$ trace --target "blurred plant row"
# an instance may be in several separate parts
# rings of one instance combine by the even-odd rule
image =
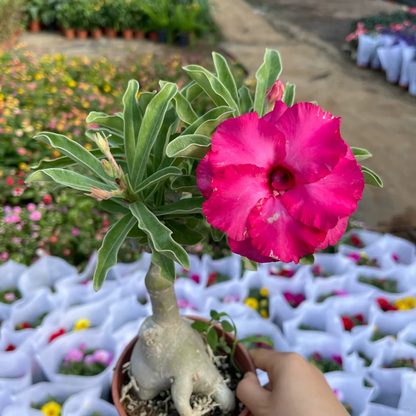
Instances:
[[[40,56],[17,48],[0,52],[0,260],[0,264],[9,258],[27,264],[46,252],[61,256],[71,263],[77,265],[86,260],[95,248],[99,248],[108,217],[99,211],[98,203],[91,198],[61,190],[24,184],[29,168],[52,153],[45,144],[31,139],[36,133],[46,130],[65,134],[91,150],[94,142],[87,137],[86,130],[95,126],[86,124],[86,118],[90,111],[113,113],[122,109],[122,96],[130,79],[139,79],[143,91],[158,90],[158,79],[176,82],[181,86],[189,81],[181,68],[191,63],[210,67],[211,59],[206,60],[197,56],[184,58],[179,56],[161,59],[152,56],[132,57],[116,62],[110,62],[105,59],[69,58],[59,55]],[[209,107],[209,99],[201,96],[198,104],[202,115]],[[235,62],[232,67],[241,84],[245,75],[240,66]],[[53,158],[61,157],[59,151],[55,151]]]

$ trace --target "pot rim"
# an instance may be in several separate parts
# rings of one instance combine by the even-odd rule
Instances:
[[[125,348],[117,361],[112,380],[111,391],[114,404],[120,416],[127,416],[121,403],[120,402],[120,393],[118,383],[119,379],[122,375],[122,368],[126,361],[127,362],[138,339],[138,334]],[[237,356],[237,353],[241,354],[241,358],[246,360],[247,369],[244,374],[247,372],[252,372],[256,374],[256,367],[247,349],[239,342],[236,349],[236,365],[240,361]],[[214,327],[219,334],[224,334],[227,341],[227,343],[234,338],[230,333],[225,332],[220,325],[216,324]],[[195,316],[187,316],[184,317],[194,321],[203,321],[208,322],[208,320],[204,318]],[[251,414],[249,410],[246,406],[238,416],[248,416]]]

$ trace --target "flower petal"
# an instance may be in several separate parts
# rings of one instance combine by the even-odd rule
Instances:
[[[349,217],[344,217],[339,220],[337,224],[333,229],[329,230],[326,237],[324,241],[319,247],[320,248],[324,249],[328,247],[328,245],[335,245],[340,239],[344,234],[348,225],[348,223]]]
[[[357,208],[358,201],[361,200],[364,187],[364,177],[359,167],[355,161],[343,158],[331,174],[314,183],[309,184],[297,185],[283,194],[282,198],[282,202],[293,217],[310,227],[318,228],[322,230],[327,231],[333,228],[337,225],[339,219],[351,215]]]
[[[251,260],[260,263],[267,263],[276,261],[275,259],[261,255],[253,246],[250,238],[246,238],[246,239],[242,241],[238,241],[230,238],[228,238],[228,243],[230,247],[231,251],[242,256],[246,257]]]
[[[212,183],[212,187],[213,191],[210,199],[203,204],[203,211],[207,218],[207,221],[214,227],[226,233],[232,238],[240,241],[246,238],[248,223],[248,217],[250,212],[259,200],[271,194],[268,184],[269,179],[266,170],[252,165],[240,165],[238,166],[229,166],[218,169],[214,169],[214,177]]]
[[[213,167],[210,160],[210,151],[200,162],[196,170],[197,174],[197,184],[204,198],[209,199],[212,193],[212,188],[211,186],[213,174]]]
[[[340,134],[340,126],[341,122],[340,118],[334,118],[330,113],[322,111],[321,108],[311,103],[300,103],[288,108],[280,118],[276,125],[286,138],[286,157],[283,165],[289,168],[295,173],[297,181],[301,183],[309,183],[314,182],[328,175],[336,166],[341,158],[344,157],[347,151],[347,147]]]
[[[280,260],[287,263],[293,261],[298,264],[300,258],[313,253],[315,249],[325,240],[326,233],[315,228],[311,228],[306,226],[291,216],[282,203],[280,197],[271,196],[260,201],[250,214],[249,220],[250,224],[249,231],[253,246],[258,250],[261,255],[271,257],[276,260]]]
[[[288,108],[284,102],[282,101],[277,101],[274,106],[273,110],[264,116],[263,119],[264,120],[275,126],[278,126],[278,121],[287,109]]]
[[[219,167],[231,164],[238,165],[250,164],[269,169],[271,166],[280,164],[283,160],[285,156],[285,139],[282,133],[274,126],[268,123],[263,119],[259,119],[256,113],[249,113],[233,119],[226,120],[219,126],[212,139],[212,153],[210,157],[214,167]]]

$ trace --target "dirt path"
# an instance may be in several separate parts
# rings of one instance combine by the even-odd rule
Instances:
[[[370,227],[384,230],[416,228],[416,100],[396,87],[388,85],[381,74],[359,69],[352,64],[346,62],[346,57],[333,45],[289,22],[274,19],[272,14],[267,15],[273,22],[273,26],[261,15],[254,12],[252,7],[242,0],[211,0],[215,5],[215,17],[222,30],[225,40],[221,47],[241,62],[253,76],[261,61],[266,47],[277,49],[281,53],[284,67],[282,80],[297,84],[297,101],[309,101],[316,100],[323,109],[343,118],[342,133],[345,140],[351,145],[369,149],[375,156],[365,164],[381,175],[385,185],[384,189],[367,188],[356,217],[366,222]],[[291,4],[306,4],[314,0],[283,0]],[[371,0],[358,0],[362,4],[369,4]],[[263,0],[265,1],[277,3],[277,0]],[[381,7],[391,7],[381,3]]]

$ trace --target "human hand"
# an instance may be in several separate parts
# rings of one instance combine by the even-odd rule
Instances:
[[[250,352],[256,367],[268,373],[270,384],[263,388],[255,374],[251,372],[247,373],[244,378],[239,384],[237,390],[237,396],[251,412],[255,416],[348,416],[348,414],[327,383],[322,373],[299,355],[294,353],[284,353],[268,350],[258,349]]]

